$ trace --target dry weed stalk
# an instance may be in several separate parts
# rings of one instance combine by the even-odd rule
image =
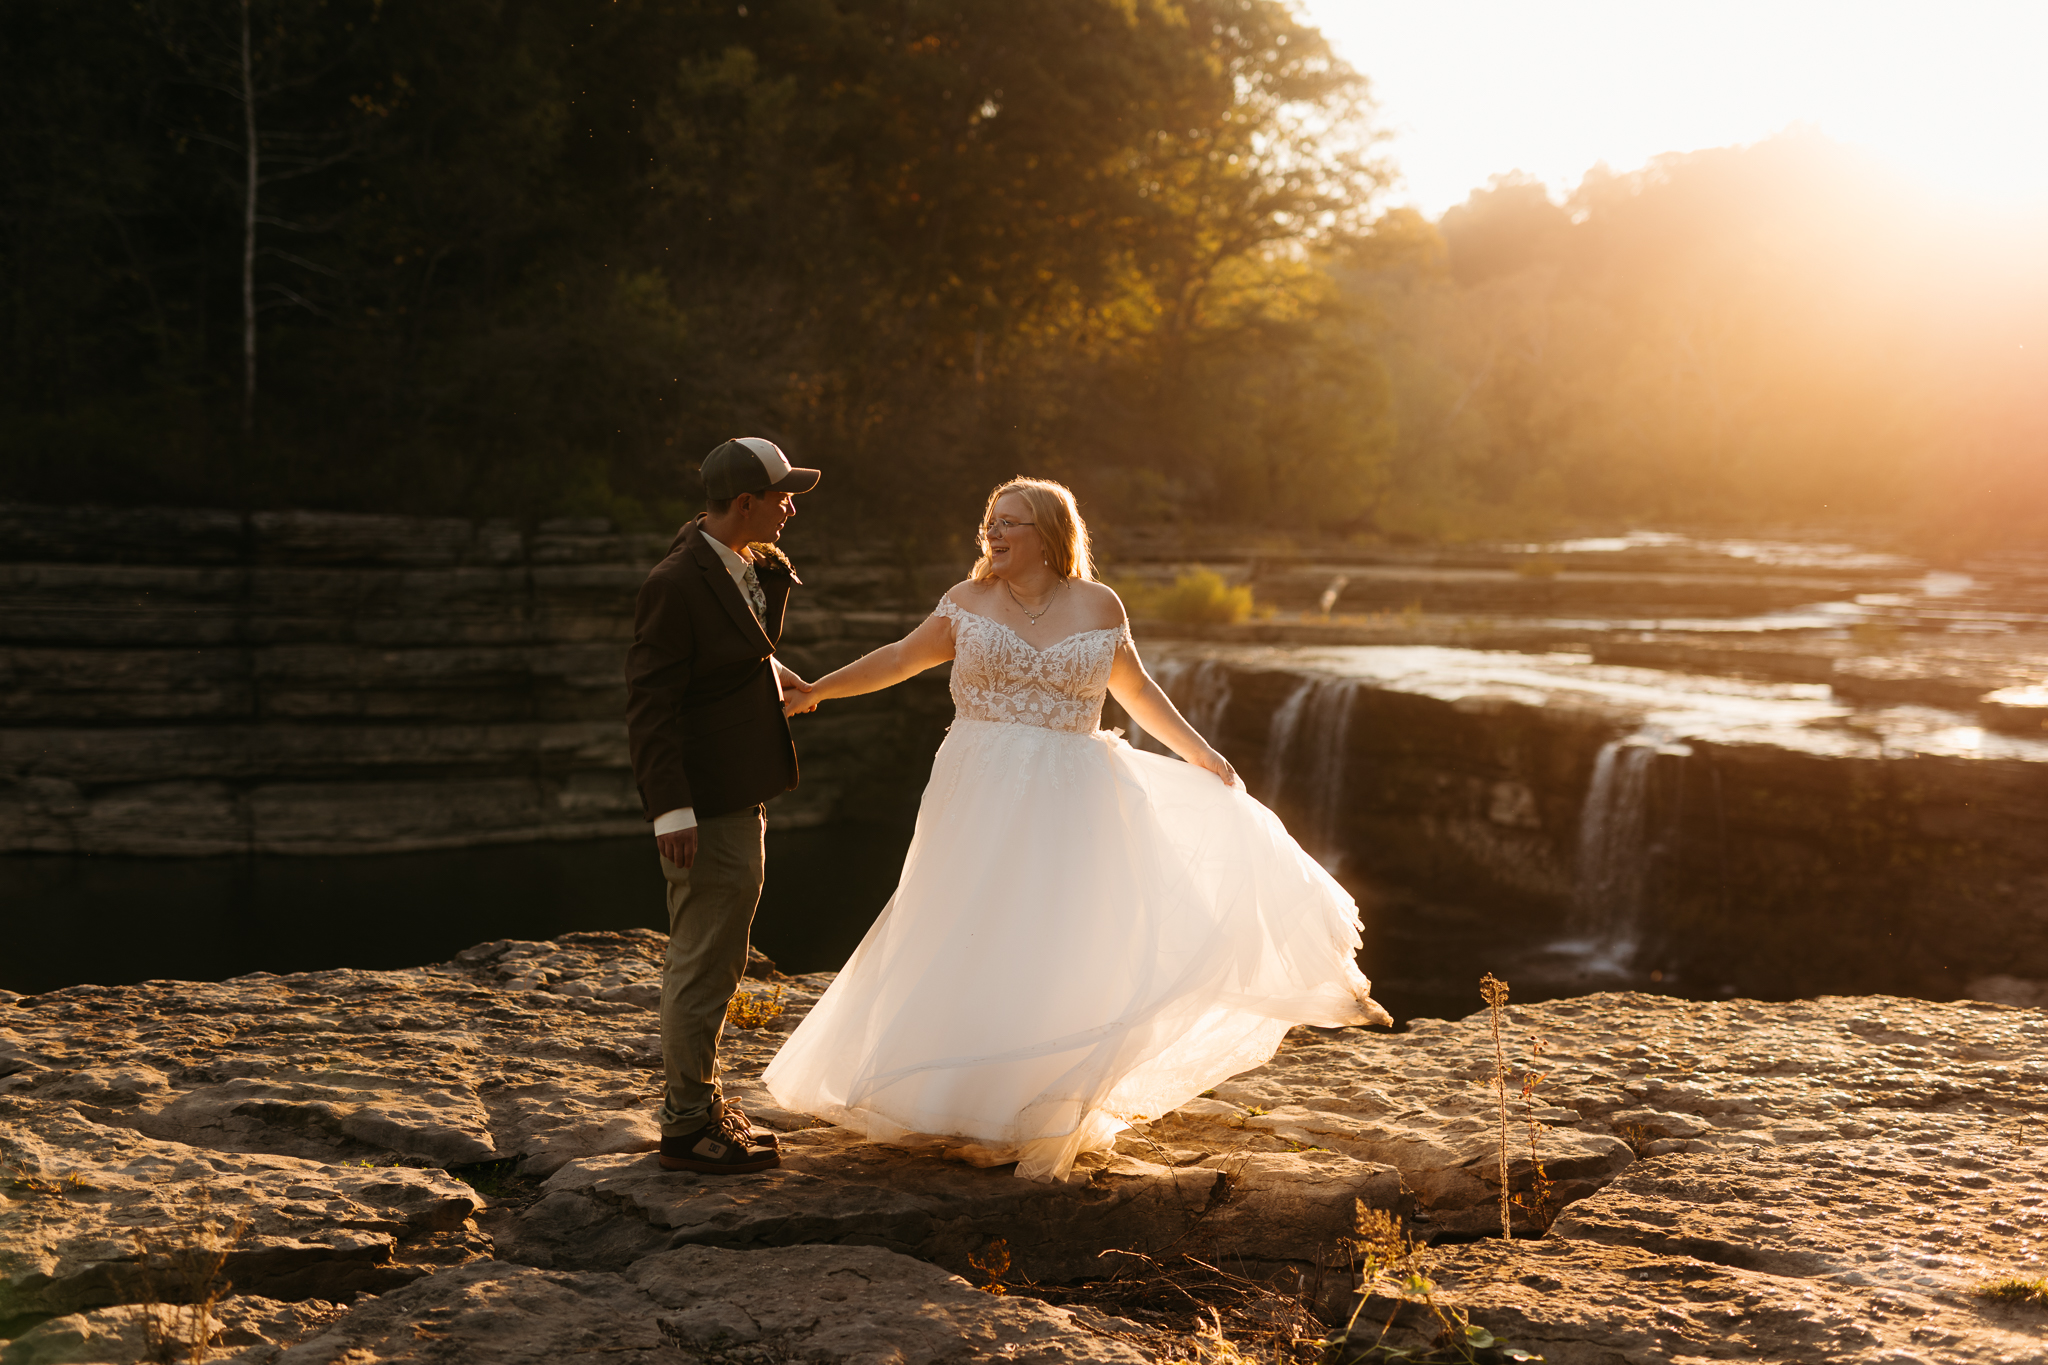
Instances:
[[[196,1363],[206,1360],[216,1329],[212,1311],[232,1290],[231,1282],[221,1277],[228,1258],[250,1227],[249,1217],[214,1212],[211,1190],[202,1185],[191,1201],[186,1224],[173,1224],[155,1234],[137,1232],[134,1240],[142,1276],[145,1339],[153,1360],[167,1365],[182,1358]]]
[[[1554,1184],[1540,1158],[1539,1141],[1541,1126],[1536,1116],[1536,1089],[1547,1078],[1546,1074],[1525,1069],[1521,1089],[1532,1170],[1530,1190],[1514,1197],[1514,1202],[1527,1213],[1539,1232],[1547,1230],[1557,1213],[1553,1195]],[[1544,1039],[1532,1040],[1532,1062],[1539,1059],[1544,1048]]]
[[[1160,1362],[1191,1360],[1210,1365],[1311,1365],[1324,1354],[1326,1329],[1310,1303],[1316,1292],[1304,1284],[1302,1294],[1288,1294],[1265,1282],[1230,1272],[1212,1261],[1185,1254],[1158,1257],[1123,1249],[1108,1249],[1101,1255],[1116,1258],[1117,1269],[1106,1279],[1064,1285],[1012,1284],[1008,1292],[1066,1306],[1087,1306],[1117,1317],[1136,1318],[1155,1325],[1159,1336],[1088,1327],[1092,1333],[1132,1343]]]
[[[1510,1129],[1507,1082],[1509,1070],[1505,1054],[1502,1030],[1504,1011],[1509,992],[1508,985],[1489,972],[1481,979],[1480,990],[1489,1012],[1489,1022],[1494,1052],[1494,1068],[1492,1085],[1497,1094],[1499,1113],[1499,1147],[1498,1160],[1500,1215],[1503,1239],[1511,1238],[1511,1197],[1509,1187],[1509,1160]]]

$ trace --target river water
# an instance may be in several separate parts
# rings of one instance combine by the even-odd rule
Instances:
[[[500,938],[542,939],[577,930],[666,928],[664,885],[650,838],[524,844],[378,856],[179,859],[51,855],[0,857],[0,903],[7,907],[6,947],[0,958],[0,988],[32,994],[76,983],[121,984],[156,978],[217,980],[259,970],[280,974],[337,967],[390,969],[440,961],[473,944]],[[842,825],[769,832],[767,878],[753,941],[786,970],[801,972],[839,967],[887,901],[908,842],[908,830]]]
[[[332,968],[393,969],[446,960],[467,946],[499,938],[543,939],[574,931],[666,927],[663,885],[649,841],[635,838],[544,843],[359,857],[170,859],[53,855],[0,857],[0,901],[9,909],[6,948],[0,959],[0,989],[37,993],[79,983],[120,984],[153,979],[220,980],[259,970],[278,974]],[[752,941],[787,972],[831,970],[841,966],[888,900],[909,841],[909,831],[885,826],[838,826],[769,832],[766,882]],[[1477,980],[1488,969],[1509,978],[1546,945],[1503,934],[1498,923],[1455,907],[1393,904],[1365,896],[1363,964],[1395,1018],[1461,1016],[1478,1007]],[[1551,971],[1542,987],[1516,997],[1538,999],[1572,990]]]

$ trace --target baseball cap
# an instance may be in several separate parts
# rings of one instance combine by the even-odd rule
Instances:
[[[821,476],[819,470],[793,467],[781,449],[772,442],[762,438],[747,437],[727,440],[706,456],[701,468],[707,496],[713,499],[726,499],[745,493],[804,493],[815,487]]]

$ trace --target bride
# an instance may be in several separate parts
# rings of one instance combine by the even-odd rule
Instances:
[[[1016,478],[991,493],[980,534],[981,560],[914,631],[790,696],[788,712],[882,689],[949,660],[956,717],[936,756],[897,891],[837,979],[784,1045],[762,1079],[782,1107],[823,1117],[879,1142],[942,1141],[978,1165],[1015,1161],[1019,1177],[1061,1179],[1081,1153],[1108,1148],[1122,1128],[1159,1115],[1271,1057],[1289,1026],[1390,1023],[1353,960],[1361,941],[1355,904],[1244,789],[1229,763],[1186,722],[1140,664],[1118,595],[1092,578],[1088,536],[1071,492],[1055,482]],[[1097,726],[1105,691],[1186,762],[1136,750]]]

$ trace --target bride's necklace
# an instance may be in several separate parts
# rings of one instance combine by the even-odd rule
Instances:
[[[1028,623],[1035,626],[1039,619],[1049,610],[1057,595],[1059,587],[1064,586],[1064,580],[1048,592],[1043,605],[1036,614],[1026,607],[1012,585],[1005,581],[1005,587],[1012,599],[1027,618]]]

